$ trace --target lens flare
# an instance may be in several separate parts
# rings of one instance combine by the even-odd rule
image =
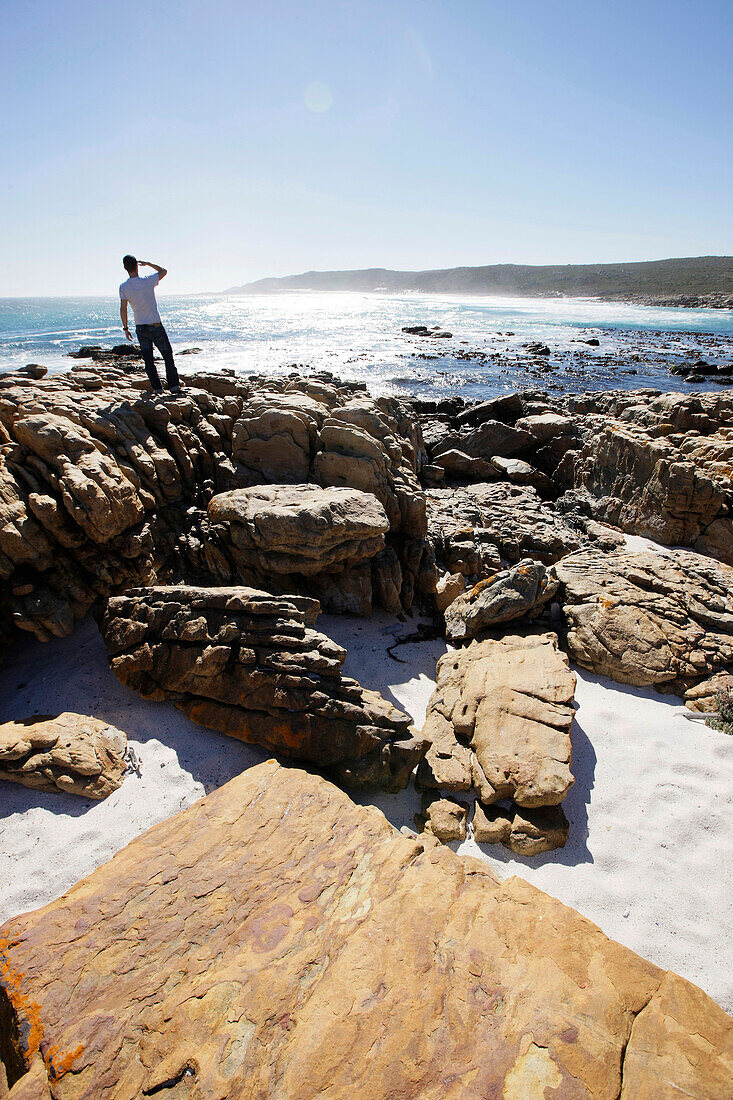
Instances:
[[[304,95],[304,102],[307,108],[313,113],[320,114],[327,112],[331,107],[333,103],[333,94],[331,89],[328,84],[320,81],[313,81],[305,88]]]

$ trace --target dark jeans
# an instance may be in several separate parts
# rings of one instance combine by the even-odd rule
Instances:
[[[143,357],[147,374],[154,391],[162,392],[162,385],[153,358],[153,345],[157,348],[161,354],[165,363],[167,384],[169,389],[177,388],[180,384],[178,374],[176,369],[171,345],[166,331],[162,324],[143,324],[136,326],[136,332]]]

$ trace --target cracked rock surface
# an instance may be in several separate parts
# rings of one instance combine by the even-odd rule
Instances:
[[[267,761],[142,835],[63,897],[38,911],[14,918],[0,929],[3,1028],[0,1052],[12,1086],[20,1088],[29,1065],[54,1100],[134,1099],[159,1093],[176,1097],[310,1100],[314,1097],[425,1100],[497,1097],[520,1100],[552,1093],[568,1100],[694,1096],[699,1100],[719,1100],[728,1093],[731,1076],[731,1019],[700,990],[610,940],[592,923],[517,877],[499,881],[484,863],[455,855],[428,838],[402,838],[375,809],[358,806],[323,779]]]
[[[475,641],[466,648],[447,653],[438,662],[436,688],[429,701],[423,735],[431,743],[426,756],[418,768],[417,784],[432,791],[473,792],[485,807],[503,800],[511,800],[512,814],[519,807],[530,809],[559,805],[572,785],[570,728],[573,720],[574,676],[552,633]],[[504,843],[512,833],[497,831],[494,839]],[[553,829],[554,840],[560,835]]]
[[[282,755],[328,769],[332,777],[348,785],[402,789],[425,750],[425,743],[414,736],[410,718],[380,696],[341,674],[346,651],[313,628],[319,609],[318,601],[296,596],[278,597],[246,587],[216,588],[179,586],[141,588],[109,600],[99,622],[112,668],[123,684],[154,700],[171,700],[193,721]]]
[[[293,485],[269,485],[235,490],[214,496],[208,506],[209,525],[203,549],[212,573],[225,573],[227,577],[280,592],[299,592],[316,596],[326,610],[370,614],[374,582],[378,584],[386,564],[394,556],[385,554],[385,536],[390,527],[384,508],[373,494],[346,487],[323,488],[315,485]],[[220,568],[224,560],[231,568]],[[399,597],[394,602],[399,610]]]
[[[439,565],[443,570],[479,580],[495,573],[507,564],[515,564],[527,556],[544,564],[551,564],[581,546],[581,540],[551,504],[541,500],[534,488],[499,482],[475,484],[452,489],[434,489],[427,491],[428,537]]]
[[[685,546],[733,565],[733,398],[729,393],[688,395],[677,394],[612,393],[565,399],[565,406],[579,421],[582,444],[565,456],[558,471],[558,481],[588,491],[597,518],[670,546]]]
[[[183,393],[153,400],[137,367],[78,364],[67,373],[32,379],[15,373],[0,377],[0,646],[20,628],[44,641],[67,635],[96,601],[138,585],[181,580],[224,580],[231,563],[206,552],[209,521],[205,510],[214,495],[249,486],[277,483],[348,487],[377,497],[389,525],[377,567],[360,579],[362,598],[384,603],[388,610],[410,609],[417,586],[431,593],[436,575],[426,541],[425,497],[416,476],[424,455],[420,428],[395,399],[370,399],[362,386],[316,377],[243,378],[228,372],[189,375]]]
[[[583,667],[623,683],[651,685],[679,694],[720,672],[733,671],[733,568],[684,549],[634,554],[622,551],[605,554],[590,549],[569,556],[554,567],[560,584],[558,596],[567,621],[567,648],[571,657]]]
[[[49,792],[61,791],[99,800],[105,798],[120,786],[125,769],[126,736],[122,731],[96,718],[69,712],[55,716],[35,715],[27,719],[0,724],[0,778],[31,788]]]
[[[512,621],[536,616],[555,595],[558,583],[552,570],[530,559],[525,559],[514,567],[497,573],[460,594],[450,602],[445,612],[446,636],[450,641],[460,641],[474,638],[483,630]]]

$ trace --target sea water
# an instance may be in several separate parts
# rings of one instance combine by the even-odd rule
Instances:
[[[671,364],[701,357],[712,363],[733,363],[733,311],[661,308],[586,299],[541,299],[388,294],[295,292],[260,296],[226,295],[171,295],[159,291],[159,308],[176,352],[195,346],[201,351],[178,361],[182,371],[232,368],[248,373],[280,373],[296,366],[330,371],[342,378],[366,381],[374,393],[414,392],[437,396],[451,392],[473,399],[525,386],[573,391],[593,389],[656,387],[664,390],[690,387],[668,371]],[[75,363],[67,354],[83,344],[111,345],[124,342],[119,319],[119,301],[115,298],[0,298],[0,373],[32,362],[44,364],[51,372],[67,370]],[[452,333],[452,339],[427,340],[402,334],[403,325],[437,326]],[[543,342],[551,351],[542,361],[543,377],[529,371],[527,342]],[[717,383],[695,383],[695,389],[718,389]],[[593,338],[599,341],[597,349],[584,343]]]

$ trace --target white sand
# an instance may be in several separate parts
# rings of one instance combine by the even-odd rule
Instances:
[[[605,932],[665,968],[671,968],[701,986],[729,1011],[733,1011],[733,962],[728,924],[733,898],[731,875],[733,739],[688,719],[678,699],[645,690],[625,688],[586,673],[579,673],[573,741],[575,783],[564,805],[572,827],[565,849],[532,859],[519,859],[497,845],[481,852],[470,839],[460,849],[484,856],[500,875],[518,873],[595,921]],[[265,753],[194,725],[168,704],[147,703],[120,685],[108,669],[104,646],[92,621],[86,621],[71,637],[45,646],[30,640],[17,645],[0,668],[0,720],[72,710],[99,716],[125,730],[141,762],[141,775],[128,775],[121,788],[102,804],[68,795],[45,795],[0,781],[0,921],[53,899],[149,826],[170,815],[265,757]],[[348,648],[347,672],[408,710],[420,726],[434,681],[435,661],[446,649],[441,641],[408,644],[394,651],[406,664],[395,663],[384,653],[393,636],[408,634],[414,627],[377,614],[368,621],[322,616],[318,626]],[[375,802],[395,825],[412,827],[420,796],[412,790],[393,796],[359,797],[360,802]]]

